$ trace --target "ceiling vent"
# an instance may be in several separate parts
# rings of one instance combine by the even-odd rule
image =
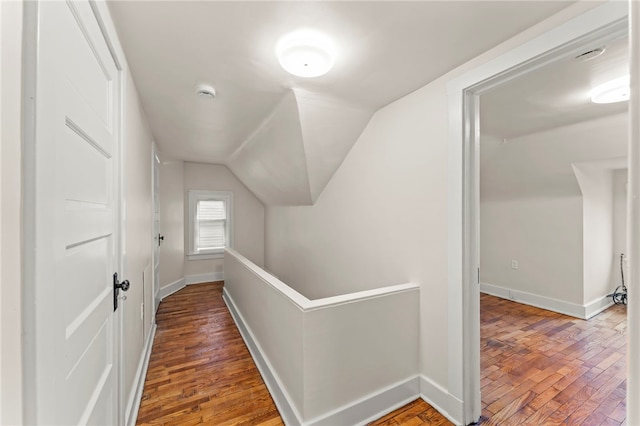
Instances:
[[[216,92],[213,86],[205,84],[200,84],[196,86],[196,94],[200,97],[213,99],[216,95]]]
[[[592,49],[587,51],[580,54],[575,57],[575,60],[581,61],[583,62],[591,60],[601,55],[605,52],[607,46],[603,46],[603,47]]]

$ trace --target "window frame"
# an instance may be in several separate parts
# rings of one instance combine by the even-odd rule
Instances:
[[[233,248],[233,193],[230,191],[189,190],[188,193],[188,244],[187,259],[192,260],[215,259],[224,257],[224,247],[215,249],[201,250],[196,250],[196,241],[197,203],[200,201],[222,201],[225,203],[226,213],[225,233],[226,247]]]

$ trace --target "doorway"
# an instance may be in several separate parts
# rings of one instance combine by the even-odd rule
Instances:
[[[479,196],[479,96],[497,86],[562,58],[579,55],[585,44],[615,40],[627,32],[628,16],[628,5],[608,2],[574,18],[538,37],[458,78],[449,85],[450,134],[449,193],[449,333],[450,337],[449,393],[460,400],[460,417],[465,425],[477,421],[481,412],[480,380],[479,281],[480,274]],[[634,377],[630,375],[629,383],[632,390]]]
[[[480,96],[479,170],[480,174],[480,260],[481,376],[483,415],[498,423],[517,419],[519,423],[537,424],[546,420],[599,423],[605,418],[622,421],[619,406],[623,407],[626,388],[626,310],[621,307],[599,314],[614,304],[610,295],[621,282],[618,258],[625,250],[628,125],[627,99],[623,96],[610,103],[591,102],[593,89],[629,74],[628,37],[606,41],[595,40],[584,46],[580,54],[565,57],[499,85]],[[573,320],[596,317],[587,322]]]

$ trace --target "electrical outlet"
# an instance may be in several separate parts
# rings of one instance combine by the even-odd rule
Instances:
[[[519,264],[517,260],[511,260],[511,269],[516,270],[519,268]]]

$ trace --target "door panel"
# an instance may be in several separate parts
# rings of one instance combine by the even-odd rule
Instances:
[[[38,4],[38,23],[39,29],[36,104],[36,278],[36,382],[35,419],[38,424],[91,424],[114,425],[119,423],[117,402],[118,386],[115,315],[113,311],[112,274],[117,270],[118,240],[119,235],[117,193],[118,163],[119,73],[88,1],[44,2]]]

